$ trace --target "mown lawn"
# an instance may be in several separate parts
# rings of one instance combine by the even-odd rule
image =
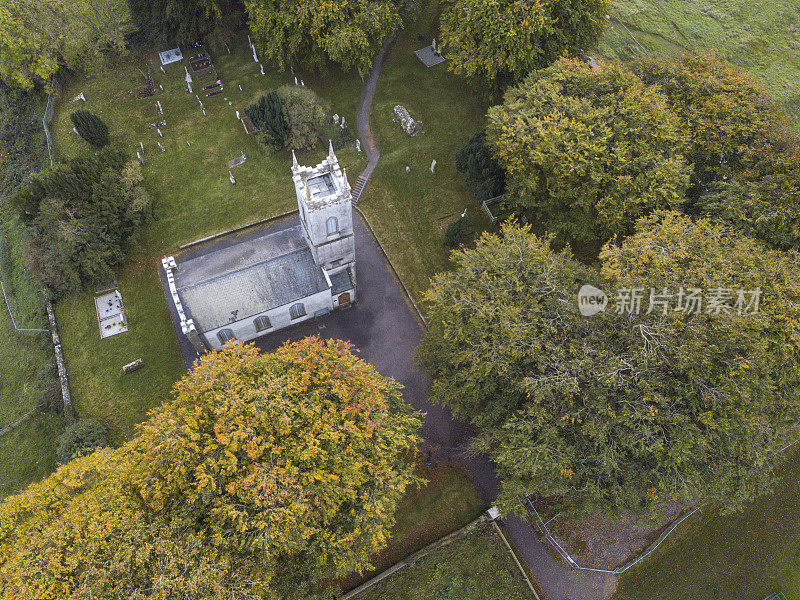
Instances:
[[[428,287],[430,277],[448,267],[447,253],[442,244],[444,232],[448,224],[457,219],[465,208],[480,226],[484,219],[482,209],[464,184],[464,177],[455,170],[454,155],[478,129],[484,126],[487,105],[463,80],[448,72],[445,64],[427,69],[412,52],[429,43],[432,36],[437,37],[438,1],[422,0],[415,6],[420,15],[418,20],[408,23],[384,65],[371,111],[371,126],[381,153],[381,159],[367,186],[360,204],[403,280],[417,300]],[[422,121],[424,132],[414,137],[407,136],[395,120],[393,109],[398,104],[405,106],[414,118]],[[434,174],[429,170],[433,159],[437,162]],[[419,41],[418,35],[424,35],[426,42]]]
[[[412,566],[407,567],[356,596],[356,600],[525,600],[533,597],[502,542],[489,524],[484,524],[463,538],[433,552]]]
[[[780,470],[781,480],[774,493],[749,505],[743,513],[725,516],[709,509],[698,519],[692,518],[680,530],[684,533],[668,539],[652,556],[623,576],[613,600],[760,600],[774,592],[783,592],[789,600],[800,600],[800,454],[796,450]]]
[[[688,2],[684,0],[614,0],[611,15],[619,18],[631,31],[638,42],[652,54],[661,54],[684,50],[699,51],[715,51],[735,64],[747,69],[780,101],[795,124],[800,125],[800,4],[791,0],[723,0]],[[599,47],[600,53],[612,57],[627,58],[641,51],[624,28],[612,19]]]

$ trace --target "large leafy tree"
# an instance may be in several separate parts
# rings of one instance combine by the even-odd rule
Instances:
[[[0,6],[0,79],[9,84],[29,89],[36,85],[49,83],[49,79],[61,65],[71,69],[82,69],[101,64],[107,55],[124,51],[124,38],[129,29],[129,13],[125,0],[52,0],[41,2],[32,2],[25,0],[5,0]]]
[[[336,63],[345,69],[358,67],[364,70],[368,69],[384,41],[402,25],[399,2],[389,0],[245,0],[251,31],[258,48],[264,56],[282,68],[301,66],[305,68],[320,68],[328,61]]]
[[[238,15],[237,10],[241,11],[241,0],[127,0],[134,27],[129,37],[135,45],[147,48],[154,45],[161,46],[193,42],[222,22],[225,16],[229,14]]]
[[[750,75],[713,55],[683,55],[671,60],[644,57],[632,62],[629,67],[648,85],[655,85],[666,96],[670,109],[678,115],[687,133],[686,158],[693,165],[692,184],[687,194],[689,201],[686,210],[700,214],[706,214],[781,248],[800,247],[800,136],[788,126],[777,104]]]
[[[573,54],[594,44],[601,33],[609,2],[604,0],[446,0],[441,18],[442,39],[447,53],[449,70],[466,77],[494,92],[522,80],[532,70],[545,67],[566,54]]]
[[[124,260],[131,238],[150,211],[150,198],[142,184],[141,168],[137,161],[130,161],[116,148],[104,148],[94,157],[73,159],[65,163],[60,163],[28,180],[10,199],[32,231],[33,262],[42,281],[58,295],[110,280]]]
[[[348,343],[310,338],[262,355],[251,345],[230,347],[210,354],[176,385],[174,400],[153,411],[133,440],[118,450],[106,449],[68,463],[52,476],[0,504],[0,598],[63,599],[124,597],[164,599],[182,597],[231,600],[316,597],[321,580],[365,566],[368,556],[385,545],[399,497],[414,479],[411,458],[420,422],[401,399],[398,385],[352,354]]]
[[[647,86],[624,65],[610,64],[598,72],[579,60],[561,60],[550,68],[533,73],[520,85],[507,91],[504,103],[490,109],[487,133],[496,157],[507,172],[507,188],[519,203],[530,208],[535,221],[568,241],[589,242],[605,241],[613,235],[629,233],[638,217],[655,209],[681,207],[689,181],[690,170],[682,156],[685,143],[679,119],[670,111],[666,97],[653,86]]]
[[[419,354],[431,375],[433,397],[482,428],[479,446],[497,462],[507,502],[521,494],[564,494],[587,509],[604,510],[620,506],[642,508],[669,498],[685,501],[721,501],[730,510],[770,488],[770,456],[796,434],[800,403],[794,391],[800,383],[800,290],[795,283],[800,275],[800,257],[768,250],[748,238],[726,235],[723,228],[671,212],[640,220],[636,232],[620,245],[608,244],[602,254],[603,272],[593,271],[575,261],[567,252],[556,253],[547,241],[514,224],[504,226],[502,237],[484,235],[476,249],[454,252],[455,271],[436,276],[428,294],[431,327]],[[590,318],[579,316],[576,291],[587,282],[607,290],[639,288],[646,298],[639,315],[612,311]],[[682,289],[732,290],[726,311],[677,312],[677,296],[665,315],[659,308],[647,314],[650,287],[659,295],[666,288],[676,295]],[[738,291],[761,288],[759,311],[737,309]]]

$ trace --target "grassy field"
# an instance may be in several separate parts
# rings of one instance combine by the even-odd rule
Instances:
[[[747,69],[780,101],[795,124],[800,126],[800,4],[791,0],[722,0],[690,2],[683,0],[614,0],[611,15],[619,18],[631,31],[636,40],[653,55],[685,50],[698,51],[715,51],[735,64]],[[606,56],[624,58],[642,52],[629,33],[613,19],[599,47],[600,52]]]
[[[686,526],[681,526],[682,534],[670,538],[646,561],[623,576],[614,600],[761,600],[771,593],[781,590],[789,600],[800,600],[800,527],[798,523],[800,512],[800,452],[796,451],[780,471],[782,478],[774,493],[753,503],[741,514],[723,516],[709,509],[699,519],[691,518]]]
[[[0,300],[0,426],[0,430],[13,423],[31,411],[46,404],[55,394],[54,357],[48,333],[20,333],[16,331],[5,303]],[[47,412],[35,416],[11,432],[0,437],[0,499],[48,473],[55,467],[55,440],[63,428],[62,420],[58,414]],[[21,223],[4,215],[0,245],[0,273],[19,328],[47,328],[43,295],[26,270],[20,242],[22,236]]]
[[[463,538],[435,551],[412,566],[404,569],[356,596],[356,600],[525,600],[532,597],[530,592],[502,542],[487,523]]]
[[[448,72],[444,64],[428,69],[412,53],[436,35],[437,2],[426,0],[416,3],[420,18],[408,24],[383,67],[371,113],[372,128],[381,152],[381,159],[366,189],[360,204],[407,286],[417,299],[428,286],[429,278],[448,266],[447,253],[441,244],[447,224],[457,219],[465,208],[479,223],[483,218],[482,210],[464,184],[464,178],[454,167],[454,153],[484,124],[487,106],[463,80]],[[394,119],[393,108],[399,104],[406,106],[414,119],[421,120],[424,132],[415,137],[408,137]],[[434,174],[430,172],[431,160],[438,161]],[[419,42],[418,35],[425,35],[426,42]]]

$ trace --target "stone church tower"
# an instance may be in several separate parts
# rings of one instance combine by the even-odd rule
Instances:
[[[351,189],[346,176],[346,171],[341,169],[331,143],[329,143],[329,155],[315,167],[300,166],[293,151],[292,173],[298,202],[299,218],[305,239],[317,265],[321,267],[332,280],[340,280],[340,286],[334,284],[334,288],[345,286],[344,279],[349,277],[352,289],[356,287],[355,255]],[[356,300],[348,297],[347,302]]]

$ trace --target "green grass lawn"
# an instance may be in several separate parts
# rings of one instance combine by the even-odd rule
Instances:
[[[795,124],[800,124],[800,4],[789,0],[723,0],[688,2],[684,0],[615,0],[612,7],[612,16],[616,16],[630,29],[637,40],[652,54],[660,54],[683,50],[700,51],[716,51],[733,63],[749,70],[780,101]],[[598,49],[606,56],[626,58],[641,51],[631,39],[630,34],[612,20]]]
[[[483,218],[482,209],[464,184],[464,176],[455,170],[454,155],[476,130],[484,126],[487,106],[463,80],[448,72],[445,64],[428,69],[412,53],[424,44],[418,40],[418,35],[435,36],[439,4],[431,0],[418,2],[419,20],[408,23],[383,67],[371,113],[372,128],[381,153],[381,159],[366,188],[360,206],[371,223],[403,280],[417,300],[428,285],[430,277],[448,267],[447,253],[441,244],[447,224],[457,219],[465,208],[480,223]],[[414,118],[422,121],[424,132],[414,137],[407,136],[395,120],[394,107],[399,104],[405,106]],[[433,159],[438,162],[434,174],[429,171]]]
[[[774,591],[782,591],[789,600],[800,600],[800,452],[795,451],[779,471],[782,477],[774,493],[753,503],[741,514],[723,516],[710,509],[699,518],[693,517],[678,529],[683,533],[670,538],[647,560],[624,575],[613,600],[761,600]]]
[[[463,538],[433,552],[412,566],[402,570],[356,596],[356,600],[520,600],[532,598],[531,593],[502,542],[489,524],[484,524]]]

